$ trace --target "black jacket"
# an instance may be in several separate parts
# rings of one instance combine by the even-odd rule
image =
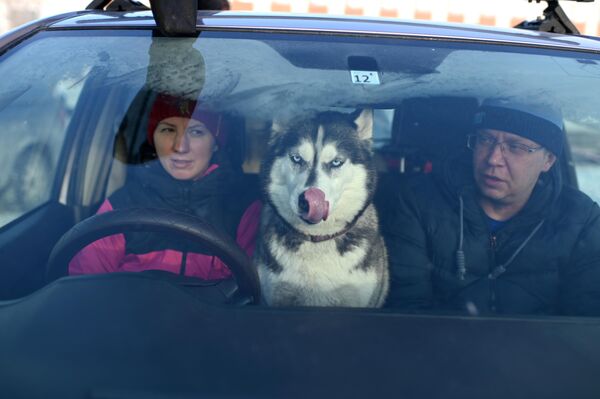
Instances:
[[[141,207],[167,209],[193,215],[208,222],[214,227],[235,240],[236,232],[241,216],[253,198],[249,195],[245,195],[241,183],[240,176],[232,171],[231,167],[225,162],[221,162],[218,168],[199,180],[177,180],[171,177],[156,160],[140,165],[125,186],[113,194],[109,200],[114,209]],[[185,252],[189,251],[209,255],[213,255],[200,244],[187,242],[163,233],[143,232],[126,232],[126,253],[142,254],[153,251],[169,249]]]
[[[525,207],[494,234],[490,234],[484,212],[476,201],[476,190],[470,166],[455,164],[446,166],[441,173],[419,177],[402,185],[397,201],[383,228],[387,241],[391,272],[391,284],[388,306],[411,310],[426,309],[474,314],[541,314],[600,315],[600,210],[597,204],[580,191],[560,184],[556,167],[541,177]],[[457,258],[462,233],[463,266]],[[463,215],[461,219],[461,199]]]

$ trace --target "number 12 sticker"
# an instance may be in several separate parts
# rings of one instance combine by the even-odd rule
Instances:
[[[350,73],[351,73],[352,83],[356,84],[371,85],[379,85],[380,83],[379,76],[377,71],[365,71],[351,70]]]

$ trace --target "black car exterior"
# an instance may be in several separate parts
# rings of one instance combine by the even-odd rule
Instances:
[[[597,94],[600,75],[600,43],[596,38],[382,19],[232,13],[198,13],[195,37],[165,37],[158,29],[150,12],[118,12],[84,11],[38,21],[0,38],[0,120],[3,124],[2,160],[0,247],[0,395],[4,397],[87,397],[110,398],[147,397],[341,397],[596,398],[600,390],[600,320],[591,318],[509,316],[497,317],[468,317],[439,314],[402,314],[391,309],[275,308],[228,305],[235,283],[191,282],[158,273],[119,273],[66,277],[67,264],[55,275],[46,269],[52,249],[67,230],[95,213],[103,199],[123,184],[128,172],[135,168],[143,133],[144,95],[148,89],[173,87],[197,92],[202,103],[227,115],[233,132],[231,154],[247,178],[248,190],[256,190],[261,154],[272,120],[304,112],[372,107],[375,111],[373,146],[378,157],[382,197],[398,175],[424,172],[448,152],[461,150],[468,130],[470,113],[481,99],[497,95],[536,97],[557,102],[563,109],[569,144],[561,163],[564,180],[598,200],[600,106]],[[360,80],[364,72],[377,72],[377,84]],[[248,282],[245,294],[257,287]]]

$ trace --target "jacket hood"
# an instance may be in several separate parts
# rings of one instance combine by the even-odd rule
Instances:
[[[195,180],[179,180],[172,177],[162,166],[159,161],[152,161],[144,164],[134,172],[134,178],[138,184],[142,185],[146,189],[151,190],[160,194],[156,206],[165,206],[169,207],[186,206],[187,202],[209,197],[220,196],[229,196],[239,189],[239,175],[235,173],[230,166],[226,163],[215,165],[210,172]]]

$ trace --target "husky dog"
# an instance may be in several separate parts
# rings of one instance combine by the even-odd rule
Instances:
[[[372,111],[364,110],[358,116],[329,112],[283,125],[275,123],[261,170],[261,182],[266,203],[261,214],[260,232],[254,259],[257,266],[266,304],[274,306],[334,306],[379,307],[385,300],[389,286],[387,256],[375,209],[371,202],[376,185],[376,173],[372,158],[371,141],[373,121]]]

